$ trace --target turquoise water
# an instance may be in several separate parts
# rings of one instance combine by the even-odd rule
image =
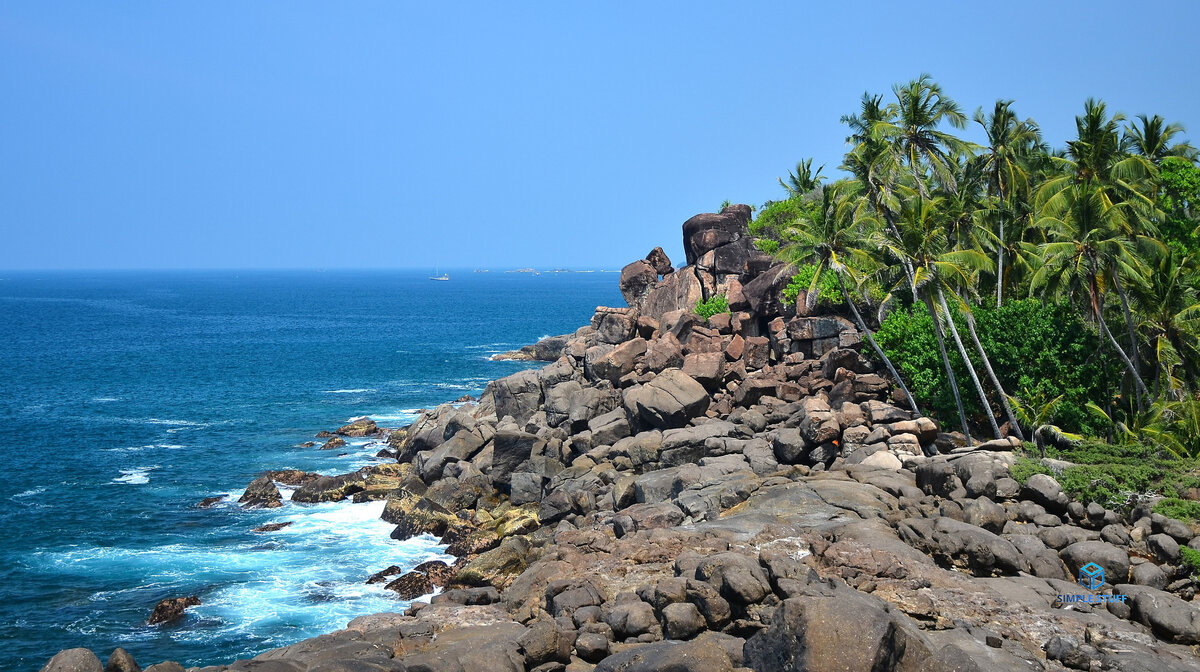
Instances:
[[[208,495],[236,497],[257,472],[286,467],[339,474],[370,463],[379,446],[352,439],[348,450],[322,451],[297,445],[357,415],[370,415],[388,427],[405,424],[417,410],[481,391],[487,381],[523,368],[528,364],[490,361],[489,356],[586,323],[596,305],[622,305],[615,273],[520,274],[449,271],[451,282],[430,282],[428,272],[198,272],[0,273],[0,420],[6,443],[0,477],[0,670],[36,670],[54,651],[86,645],[104,655],[120,645],[144,664],[171,658],[188,665],[223,662],[342,627],[356,615],[401,609],[405,604],[364,578],[391,564],[410,566],[442,555],[432,538],[399,543],[387,538],[390,526],[377,519],[383,503],[295,505],[264,511],[244,511],[229,503],[202,510],[194,505]],[[143,622],[158,599],[198,593],[203,603],[178,627],[146,627]],[[293,522],[278,533],[251,532],[266,522]]]

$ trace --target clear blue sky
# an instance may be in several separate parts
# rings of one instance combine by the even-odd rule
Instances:
[[[539,266],[612,267],[634,260],[659,243],[680,261],[680,224],[694,213],[714,210],[723,199],[757,204],[782,194],[775,180],[805,155],[835,167],[845,149],[840,116],[854,110],[863,91],[888,92],[892,84],[928,71],[968,110],[1013,97],[1018,113],[1038,119],[1052,143],[1065,141],[1086,96],[1098,96],[1126,114],[1153,113],[1184,123],[1200,138],[1200,41],[1194,40],[1200,3],[1029,2],[853,3],[664,2],[660,3],[170,2],[29,2],[0,3],[0,268],[275,268]]]

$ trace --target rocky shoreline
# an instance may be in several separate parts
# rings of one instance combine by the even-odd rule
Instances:
[[[683,226],[686,266],[675,270],[660,247],[624,268],[619,282],[628,307],[598,307],[590,325],[517,352],[510,359],[551,360],[546,366],[493,381],[477,401],[438,406],[404,429],[387,432],[364,417],[323,438],[374,436],[386,440],[382,463],[340,476],[270,471],[246,488],[243,506],[279,505],[278,482],[296,486],[293,502],[387,500],[383,515],[398,540],[428,533],[441,537],[458,563],[382,568],[372,577],[408,600],[441,589],[430,603],[416,602],[404,613],[355,618],[345,629],[234,663],[192,670],[285,672],[432,671],[581,672],[856,670],[1199,670],[1200,616],[1195,580],[1180,562],[1180,545],[1200,550],[1195,529],[1139,506],[1124,512],[1070,501],[1053,478],[1038,474],[1021,485],[1009,474],[1018,442],[1005,438],[970,446],[926,417],[916,417],[862,349],[862,335],[844,316],[804,313],[805,301],[785,306],[780,293],[794,271],[752,248],[745,205],[690,218]],[[43,672],[139,669],[125,652],[114,652],[106,669],[90,650],[74,649],[55,655]],[[726,296],[732,310],[703,320],[692,311],[696,302],[719,294]],[[1077,582],[1081,569],[1099,578],[1093,590]],[[177,663],[161,663],[146,670],[183,670]]]

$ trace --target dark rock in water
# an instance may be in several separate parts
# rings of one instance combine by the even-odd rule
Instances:
[[[372,584],[384,582],[387,578],[401,573],[402,569],[399,565],[392,565],[370,576],[365,583]]]
[[[395,459],[398,454],[385,448],[378,451],[375,456],[376,458]]]
[[[433,560],[417,565],[413,570],[422,572],[429,576],[432,583],[436,586],[444,586],[448,584],[455,571],[457,571],[455,567],[438,560]]]
[[[455,400],[453,403],[464,403],[471,402],[475,400],[472,396],[468,394],[464,394]]]
[[[355,418],[348,424],[337,429],[335,433],[343,436],[352,437],[364,437],[373,435],[378,433],[379,429],[374,421],[368,417],[364,416],[363,417]]]
[[[105,668],[105,672],[143,672],[131,655],[122,648],[116,648],[109,657]]]
[[[412,571],[386,584],[385,588],[396,592],[401,599],[413,600],[421,596],[433,592],[433,585],[429,576],[421,572]]]
[[[155,606],[147,622],[148,625],[168,623],[180,618],[184,615],[186,608],[202,604],[198,596],[187,596],[189,597],[171,598],[163,599]]]
[[[150,666],[143,672],[185,672],[185,668],[177,662],[171,661],[167,661]]]
[[[104,668],[94,653],[87,649],[81,648],[76,648],[62,651],[57,654],[41,668],[40,672],[104,672]]]
[[[292,521],[285,521],[287,522],[268,523],[253,529],[253,532],[259,533],[272,532],[282,529],[291,525]]]
[[[225,496],[215,496],[202,499],[197,505],[198,508],[209,508],[221,502],[225,499]]]
[[[300,503],[313,503],[339,501],[365,489],[365,478],[360,472],[352,472],[351,473],[334,476],[322,476],[304,485],[293,494],[292,501]]]
[[[294,469],[280,470],[268,471],[264,474],[275,482],[290,486],[298,487],[317,479],[319,474],[312,472],[306,472]]]
[[[316,438],[320,438],[322,439],[332,437],[333,433],[326,430],[322,430],[315,435]]]
[[[330,450],[339,448],[348,444],[345,440],[339,436],[335,436],[330,438],[321,446],[320,450]]]
[[[298,443],[298,447],[303,448],[309,448],[314,446],[316,442],[310,441],[306,441],[299,444]]]
[[[282,506],[282,498],[277,487],[269,476],[264,475],[259,477],[249,484],[239,501],[245,508],[274,508]]]

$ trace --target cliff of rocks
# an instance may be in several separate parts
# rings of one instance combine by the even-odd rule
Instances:
[[[493,381],[477,402],[437,407],[387,437],[386,463],[340,477],[304,478],[304,501],[383,498],[397,540],[428,532],[442,537],[459,561],[453,568],[432,562],[407,572],[393,566],[372,577],[408,599],[443,587],[431,604],[415,603],[404,613],[361,617],[344,630],[229,665],[202,670],[341,671],[353,670],[571,672],[850,670],[1199,670],[1200,611],[1193,601],[1195,584],[1178,562],[1181,543],[1200,549],[1200,540],[1186,524],[1142,511],[1120,512],[1070,502],[1052,478],[1038,474],[1022,486],[1009,475],[1015,441],[963,446],[928,418],[914,417],[861,347],[861,333],[839,315],[798,313],[779,297],[793,270],[754,250],[747,230],[750,208],[737,205],[683,223],[686,266],[675,270],[660,248],[623,268],[620,281],[626,307],[598,307],[589,325],[528,352],[553,363]],[[72,649],[44,670],[102,669],[91,654]],[[725,294],[732,311],[703,320],[692,312],[697,300]],[[1103,584],[1091,591],[1074,580],[1087,562],[1103,567]],[[269,473],[247,504],[278,502]]]

